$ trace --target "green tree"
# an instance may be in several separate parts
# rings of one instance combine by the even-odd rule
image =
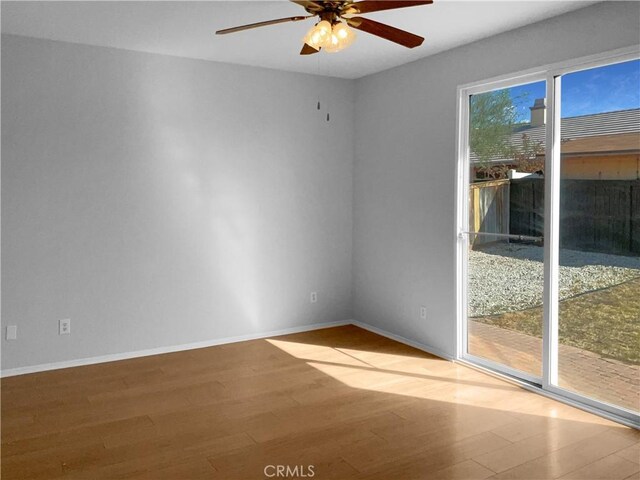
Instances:
[[[504,89],[471,96],[470,104],[470,150],[481,164],[487,164],[491,159],[509,158],[512,150],[509,140],[517,121],[517,111],[512,98],[508,90]]]
[[[524,94],[513,99],[508,89],[504,89],[471,96],[470,104],[470,149],[476,163],[476,172],[486,178],[506,178],[508,170],[516,165],[519,171],[535,172],[544,170],[544,149],[541,142],[532,141],[526,133],[522,134],[519,142],[515,141],[514,133],[517,127],[522,126],[518,121],[518,106],[526,105],[528,95]],[[510,163],[500,162],[492,163],[496,160],[510,160]]]

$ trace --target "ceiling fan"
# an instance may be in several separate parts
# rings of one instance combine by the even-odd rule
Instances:
[[[299,21],[317,17],[318,21],[304,37],[301,55],[308,55],[317,53],[323,49],[328,52],[337,52],[349,46],[355,38],[355,34],[349,27],[383,38],[409,48],[414,48],[422,44],[424,38],[397,28],[374,21],[357,15],[379,11],[431,4],[434,0],[364,0],[356,2],[349,0],[316,0],[312,1],[298,0],[290,0],[305,9],[310,15],[304,16],[295,16],[249,24],[217,31],[216,34],[221,35],[271,25]]]

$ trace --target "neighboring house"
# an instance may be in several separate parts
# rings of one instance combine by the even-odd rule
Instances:
[[[640,109],[630,109],[573,117],[563,118],[561,122],[562,178],[569,179],[596,180],[640,180]],[[546,113],[545,99],[537,99],[531,109],[531,122],[520,127],[512,134],[511,145],[522,145],[525,138],[532,144],[540,144],[544,153]],[[489,162],[493,165],[508,166],[517,170],[518,166],[512,159],[503,159]],[[536,161],[544,162],[545,154],[536,155]],[[472,164],[478,165],[479,161],[474,159],[472,154]]]

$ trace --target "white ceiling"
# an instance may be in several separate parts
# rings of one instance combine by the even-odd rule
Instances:
[[[44,2],[2,2],[2,32],[35,37],[179,56],[348,78],[356,78],[416,60],[454,47],[580,8],[596,2],[590,1],[467,1],[437,0],[431,5],[368,14],[367,17],[401,28],[425,37],[422,47],[408,49],[361,32],[351,48],[336,54],[323,53],[305,57],[298,55],[303,35],[313,25],[312,20],[271,26],[222,36],[214,36],[214,30],[270,19],[306,14],[300,6],[286,1],[237,1],[170,2],[166,1],[120,2],[112,1]]]

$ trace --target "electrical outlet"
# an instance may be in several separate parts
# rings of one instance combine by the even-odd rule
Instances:
[[[317,303],[318,298],[317,293],[318,292],[311,292],[310,297],[310,303]]]
[[[6,339],[9,340],[13,340],[17,339],[17,326],[13,325],[11,326],[7,326],[6,329]]]
[[[70,324],[71,320],[69,319],[61,319],[63,320],[59,320],[59,335],[66,335],[70,334]]]
[[[427,319],[427,310],[426,306],[421,306],[420,309],[420,315],[421,319]]]

